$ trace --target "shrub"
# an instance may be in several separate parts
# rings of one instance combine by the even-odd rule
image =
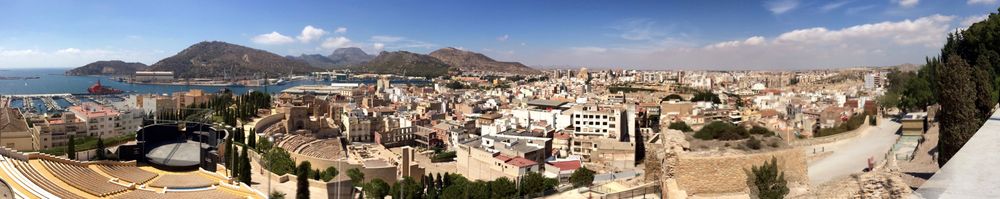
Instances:
[[[679,121],[677,122],[673,122],[669,124],[668,128],[671,129],[678,130],[684,132],[690,132],[694,130],[685,122],[683,121]]]
[[[721,140],[735,140],[744,139],[750,136],[746,129],[726,122],[719,121],[715,121],[705,126],[694,134],[694,137],[699,139],[708,140],[716,139]]]
[[[816,131],[815,137],[820,137],[838,134],[841,133],[857,129],[859,127],[864,123],[865,115],[861,114],[857,114],[852,116],[845,122],[835,127],[831,128],[827,128],[821,129],[817,132]]]
[[[775,133],[765,127],[759,126],[754,125],[750,130],[749,132],[750,134],[767,135],[772,135]]]
[[[431,160],[436,163],[437,162],[446,162],[453,161],[457,156],[455,151],[448,151],[446,152],[438,153],[433,156]]]
[[[753,166],[750,171],[745,171],[747,174],[747,184],[750,189],[751,195],[755,195],[759,198],[764,199],[782,199],[789,191],[783,172],[779,171],[777,165],[776,158],[772,157],[772,161],[766,162],[760,166]]]
[[[751,149],[758,150],[762,147],[761,141],[752,136],[746,141],[746,146]]]

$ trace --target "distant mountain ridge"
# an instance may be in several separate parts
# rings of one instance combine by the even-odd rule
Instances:
[[[137,62],[126,62],[118,60],[112,60],[108,61],[98,61],[79,67],[66,71],[65,74],[68,75],[80,76],[87,75],[131,75],[138,71],[144,70],[150,67],[145,64]]]
[[[393,52],[383,52],[371,60],[364,64],[350,68],[357,71],[384,74],[389,74],[426,77],[430,78],[447,75],[455,71],[455,69],[446,63],[431,56],[404,51],[397,51]]]
[[[321,71],[321,69],[314,67],[303,61],[294,60],[266,51],[229,43],[216,41],[210,42],[206,41],[195,44],[172,56],[161,60],[151,66],[149,70],[164,71],[173,71],[177,77],[212,77],[235,76],[250,76],[258,73],[281,74],[300,74],[311,72]]]
[[[348,67],[361,65],[373,59],[376,56],[365,53],[362,49],[355,47],[349,47],[345,48],[337,48],[334,52],[327,56],[316,54],[303,54],[299,56],[285,56],[290,59],[303,61],[308,63],[314,67],[326,69],[339,69]]]
[[[431,52],[429,55],[438,59],[464,72],[489,73],[505,73],[521,75],[532,75],[541,74],[541,71],[526,66],[518,62],[501,62],[479,53],[457,49],[458,48],[447,47]]]

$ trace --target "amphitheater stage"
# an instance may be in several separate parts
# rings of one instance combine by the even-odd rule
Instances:
[[[199,148],[199,143],[194,141],[188,141],[184,142],[172,143],[162,145],[151,150],[146,154],[146,158],[156,167],[168,170],[184,170],[197,169],[201,154]]]

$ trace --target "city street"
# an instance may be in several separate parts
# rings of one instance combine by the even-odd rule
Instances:
[[[876,161],[884,159],[885,153],[889,151],[899,136],[895,134],[901,124],[886,120],[879,120],[879,125],[873,128],[868,128],[867,131],[854,138],[835,143],[830,148],[836,148],[830,156],[810,163],[808,169],[808,173],[810,180],[810,184],[814,186],[855,173],[862,172],[867,166],[868,158],[874,157]]]

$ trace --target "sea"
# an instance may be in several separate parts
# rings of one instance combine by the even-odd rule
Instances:
[[[302,85],[328,85],[332,83],[355,83],[374,84],[376,79],[348,79],[344,80],[316,79],[310,78],[302,80],[287,81],[279,85],[257,86],[209,86],[133,84],[117,81],[109,76],[68,76],[63,74],[67,69],[53,68],[55,69],[0,69],[0,77],[39,77],[35,79],[0,80],[0,95],[67,94],[74,94],[79,102],[111,103],[124,101],[125,95],[144,94],[168,95],[177,92],[198,89],[208,92],[217,92],[227,89],[235,93],[246,93],[252,91],[265,91],[271,94],[275,94],[292,87]],[[18,108],[25,112],[40,113],[57,113],[74,104],[62,97],[51,97],[52,103],[45,103],[46,97],[38,97],[24,98],[19,97],[10,99],[10,107]],[[125,93],[116,95],[90,96],[86,94],[89,87],[99,81],[102,85],[125,91]],[[390,81],[394,83],[404,83],[416,85],[424,85],[431,82],[426,80],[416,80],[401,79]]]
[[[184,85],[167,85],[133,84],[116,81],[108,76],[68,76],[63,74],[68,68],[52,68],[48,69],[8,69],[0,70],[0,76],[9,77],[40,77],[36,79],[10,80],[0,80],[0,95],[48,94],[77,94],[88,93],[86,89],[100,80],[102,85],[122,90],[129,94],[170,94],[174,92],[185,91],[193,89],[199,89],[209,92],[217,92],[224,88],[228,89],[236,93],[245,93],[249,91],[264,91],[265,87],[247,86],[206,86]],[[349,80],[330,80],[309,79],[303,80],[289,81],[279,85],[267,85],[267,92],[273,94],[292,87],[302,85],[328,85],[332,83],[364,83],[369,84],[374,83],[375,79]],[[428,82],[425,80],[399,80],[392,83],[406,83],[421,84]]]

